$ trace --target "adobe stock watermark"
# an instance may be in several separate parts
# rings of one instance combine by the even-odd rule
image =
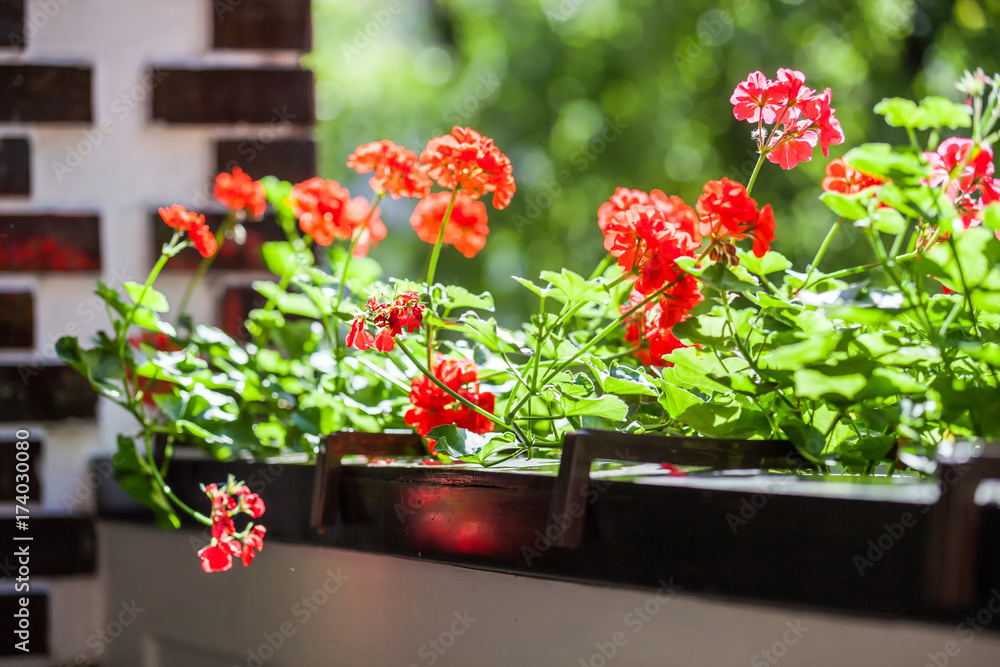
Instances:
[[[754,483],[760,485],[760,491],[741,498],[737,512],[727,513],[725,518],[733,534],[737,534],[740,528],[748,524],[766,505],[782,486],[781,477],[763,476],[754,477]],[[797,452],[787,455],[782,459],[788,468],[795,469],[802,467],[805,461]]]
[[[401,13],[404,8],[403,0],[389,0],[384,8],[370,12],[367,20],[363,25],[356,28],[349,42],[341,44],[341,51],[346,63],[350,63],[352,59],[361,54],[390,24],[395,16]]]
[[[710,9],[701,14],[696,23],[696,34],[680,41],[673,55],[673,59],[679,70],[687,70],[695,62],[704,56],[708,50],[722,46],[731,40],[735,32],[735,19],[734,12],[749,4],[749,0],[733,0],[733,11],[718,8]]]
[[[530,567],[533,561],[540,557],[559,541],[566,531],[573,520],[579,520],[585,513],[587,505],[593,505],[598,499],[611,485],[611,480],[606,481],[590,479],[588,483],[579,489],[580,498],[571,502],[566,511],[559,514],[553,514],[544,532],[537,528],[535,534],[536,538],[533,544],[521,546],[521,553],[526,565]],[[613,459],[623,461],[636,461],[638,457],[630,454],[627,448],[623,452],[615,451]]]
[[[263,642],[254,648],[248,648],[245,667],[261,667],[276,654],[297,631],[299,627],[305,625],[343,586],[351,577],[342,573],[339,567],[335,572],[329,569],[324,572],[327,576],[321,584],[308,595],[304,595],[301,599],[293,604],[290,611],[298,626],[289,619],[281,623],[273,631],[261,633]],[[232,667],[243,667],[237,663]]]
[[[454,620],[436,637],[429,640],[420,646],[417,653],[427,666],[433,665],[457,642],[458,638],[465,634],[478,619],[471,616],[467,609],[461,613],[457,612],[453,613]],[[410,663],[409,667],[420,667],[420,663]]]
[[[450,127],[466,125],[471,118],[481,109],[483,105],[495,99],[501,86],[501,82],[498,76],[494,71],[478,76],[475,87],[467,90],[466,95],[461,99],[451,104],[444,112],[442,118],[449,125],[448,129],[440,128],[432,133],[431,137],[438,137],[451,131]]]
[[[119,123],[125,120],[148,98],[151,93],[170,73],[161,70],[157,72],[147,72],[139,83],[113,100],[110,108],[114,116],[101,119],[94,128],[84,131],[84,138],[75,144],[67,147],[64,160],[60,161],[56,160],[51,164],[55,177],[59,183],[81,165],[90,154],[103,143],[104,139],[115,131]]]
[[[797,619],[793,621],[787,621],[785,625],[787,629],[783,633],[781,638],[757,653],[750,660],[751,667],[766,667],[777,664],[788,652],[791,647],[796,645],[810,629]]]
[[[147,610],[143,607],[139,607],[134,599],[130,602],[121,602],[118,614],[102,628],[88,636],[84,644],[90,651],[84,651],[77,654],[72,662],[67,662],[57,667],[87,667],[93,664],[98,664],[93,659],[101,657],[114,642],[118,638],[133,624],[142,612]]]
[[[639,634],[645,627],[683,588],[670,578],[668,582],[660,578],[660,589],[640,606],[636,606],[623,617],[623,625],[630,631],[632,636]],[[612,634],[608,641],[595,642],[596,651],[586,658],[579,658],[579,667],[605,667],[629,642],[632,637],[624,630],[618,630]]]
[[[297,114],[291,113],[286,106],[279,109],[275,107],[272,111],[269,119],[264,125],[242,141],[237,147],[237,152],[243,159],[239,163],[232,161],[225,166],[227,171],[231,171],[237,166],[248,167],[267,147],[270,142],[284,135],[284,131],[292,125],[292,121],[297,118]],[[202,208],[211,204],[214,200],[214,179],[213,182],[195,191],[192,196],[192,205],[196,208]]]
[[[34,39],[40,30],[46,27],[51,20],[55,18],[62,8],[70,4],[74,0],[36,0],[30,3],[25,0],[25,11],[23,29],[20,33],[16,30],[11,30],[7,37],[8,44],[12,47],[18,49],[24,49],[29,41]]]
[[[964,644],[969,644],[995,620],[1000,614],[1000,591],[995,588],[990,591],[991,595],[986,604],[974,614],[968,617],[956,627],[956,633],[965,640]],[[951,663],[952,658],[958,657],[964,647],[955,641],[949,641],[943,646],[941,651],[926,653],[928,660],[922,667],[945,667]]]
[[[867,540],[864,551],[854,555],[851,560],[860,577],[865,576],[866,571],[874,567],[887,553],[893,549],[918,522],[918,515],[922,516],[927,515],[934,506],[935,496],[935,489],[929,486],[919,490],[927,496],[927,502],[915,513],[908,511],[902,513],[897,521],[883,524],[883,530],[878,536]],[[943,492],[946,487],[954,485],[964,476],[971,464],[967,463],[959,466],[945,468],[941,480]]]
[[[521,233],[524,227],[539,218],[555,201],[562,194],[564,189],[571,186],[578,176],[586,171],[629,126],[617,117],[613,119],[606,117],[601,130],[593,136],[585,147],[577,151],[571,158],[571,162],[576,169],[576,172],[566,169],[559,172],[555,179],[542,181],[541,186],[544,191],[536,195],[526,203],[520,214],[513,214],[511,220],[516,232]]]

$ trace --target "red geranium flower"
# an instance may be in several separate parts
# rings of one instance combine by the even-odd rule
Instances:
[[[332,244],[335,239],[346,239],[351,237],[354,230],[345,211],[351,199],[348,191],[335,181],[315,177],[294,186],[289,197],[289,203],[303,232],[312,236],[318,245],[325,246]]]
[[[218,246],[217,240],[215,236],[205,224],[193,226],[188,233],[191,241],[193,245],[204,258],[213,256],[217,252]]]
[[[863,172],[846,163],[841,157],[830,161],[826,168],[826,177],[822,182],[821,186],[824,191],[848,195],[856,194],[869,187],[880,185],[884,183],[884,179]]]
[[[241,533],[236,532],[233,516],[240,513],[247,513],[253,518],[259,518],[265,511],[264,504],[258,495],[251,492],[244,484],[236,482],[231,476],[229,482],[221,490],[217,484],[202,487],[212,502],[211,520],[212,524],[212,539],[210,544],[198,552],[203,570],[207,572],[226,571],[232,567],[232,560],[234,556],[241,558],[244,566],[249,565],[257,551],[262,550],[262,541],[266,530],[264,526],[251,524]],[[233,496],[240,496],[239,501]]]
[[[359,315],[355,317],[345,340],[347,346],[360,350],[365,350],[374,346],[379,352],[389,352],[395,348],[395,337],[401,334],[404,329],[411,333],[417,330],[422,324],[422,317],[425,306],[420,303],[420,295],[413,291],[405,291],[396,296],[393,301],[384,301],[382,295],[373,296],[369,299],[366,306],[369,312],[373,325],[380,329],[374,338],[366,331],[367,315]]]
[[[625,341],[637,343],[635,353],[640,362],[648,366],[658,366],[671,365],[663,359],[674,350],[685,346],[672,332],[673,326],[689,317],[691,312],[703,299],[697,280],[689,274],[684,274],[677,283],[658,299],[646,304],[641,311],[630,316],[626,321]],[[631,310],[647,297],[641,293],[633,290],[629,302],[621,306],[622,315]]]
[[[733,243],[749,236],[753,238],[753,252],[758,257],[763,257],[770,248],[770,242],[774,240],[775,223],[770,205],[766,205],[758,211],[756,203],[749,195],[743,185],[724,177],[720,180],[713,180],[705,184],[702,195],[695,206],[701,220],[701,234],[712,238],[715,245],[711,257],[718,260],[725,258],[731,263],[735,263],[735,251]]]
[[[486,207],[482,202],[474,199],[464,192],[458,192],[448,221],[443,240],[444,244],[452,245],[467,258],[473,258],[484,246],[489,232]],[[451,198],[451,193],[441,192],[431,195],[416,205],[409,221],[420,239],[431,244],[436,243],[444,216]]]
[[[422,375],[411,382],[410,402],[413,407],[405,413],[404,420],[423,437],[435,427],[450,424],[480,434],[492,432],[494,428],[493,422],[458,401],[426,376]],[[450,359],[439,353],[435,357],[433,373],[447,387],[471,403],[490,413],[495,410],[495,395],[481,390],[478,380],[478,366],[468,359]]]
[[[166,224],[179,232],[187,232],[193,227],[206,224],[204,215],[189,211],[182,206],[175,204],[168,208],[160,207],[159,212],[161,217]]]
[[[844,135],[839,122],[833,115],[835,110],[830,107],[832,94],[829,88],[822,93],[817,93],[805,85],[805,75],[801,72],[781,67],[776,80],[771,81],[758,71],[751,73],[746,80],[738,85],[730,99],[735,117],[758,126],[755,132],[760,153],[784,169],[792,169],[800,162],[811,160],[813,148],[819,143],[824,156],[828,156],[829,146],[843,143]]]
[[[489,192],[493,192],[493,206],[499,210],[506,207],[510,202],[516,189],[510,160],[494,144],[492,140],[469,128],[462,128],[455,126],[450,134],[431,139],[420,156],[420,160],[426,168],[428,175],[442,187],[450,190],[457,189],[476,199]]]
[[[234,167],[232,174],[220,173],[215,180],[214,191],[214,197],[234,212],[246,210],[255,219],[260,219],[264,214],[266,207],[265,189],[262,183],[255,181],[239,167]]]
[[[351,230],[351,239],[356,234],[361,233],[354,247],[353,256],[358,257],[366,256],[372,245],[376,245],[386,237],[387,229],[380,216],[380,209],[376,207],[373,211],[370,203],[366,198],[358,196],[350,200],[343,212],[344,222]]]
[[[360,145],[349,157],[347,166],[362,174],[375,171],[369,182],[375,192],[390,194],[395,200],[400,197],[421,198],[430,194],[431,182],[415,153],[395,144],[389,140]]]

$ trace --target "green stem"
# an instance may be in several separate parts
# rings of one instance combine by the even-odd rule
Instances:
[[[453,190],[439,230],[439,233],[430,258],[426,280],[429,305],[428,309],[432,315],[434,311],[433,283],[446,229],[459,191],[457,187]],[[428,367],[433,367],[434,327],[430,316],[426,321],[427,363]]]
[[[812,262],[809,266],[808,271],[802,285],[798,289],[793,292],[793,296],[795,295],[808,284],[810,278],[818,265],[824,256],[835,234],[838,230],[844,218],[840,217],[831,228],[825,238]]]
[[[187,312],[187,307],[196,287],[203,278],[218,253],[208,257],[204,257],[189,281],[178,309],[177,323],[179,324],[184,316]],[[221,247],[225,240],[227,234],[235,225],[237,220],[235,214],[229,213],[223,222],[216,236],[217,247]]]
[[[746,189],[748,196],[750,193],[754,185],[763,163],[766,158],[767,152],[762,151],[749,180]]]
[[[134,320],[135,314],[147,293],[170,257],[174,255],[180,249],[176,246],[180,233],[175,231],[169,243],[164,247],[160,257],[149,274],[145,283],[133,306],[128,310],[119,335],[119,357],[125,367],[125,354],[128,331]]]
[[[153,456],[151,444],[151,440],[148,430],[144,436],[146,447],[146,454],[148,465],[148,470],[165,495],[175,504],[181,509],[203,524],[212,525],[211,519],[191,508],[174,494],[172,490],[160,474]],[[142,460],[141,455],[138,459]]]
[[[334,311],[338,311],[344,295],[348,270],[355,250],[374,212],[385,193],[379,191],[373,201],[371,207],[364,221],[355,234],[341,272],[340,285]]]

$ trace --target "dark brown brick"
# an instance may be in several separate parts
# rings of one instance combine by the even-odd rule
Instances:
[[[12,438],[5,438],[0,441],[0,501],[13,501],[17,498],[26,496],[29,502],[38,502],[40,498],[40,486],[42,441],[30,438],[19,441],[27,443],[27,449],[19,450],[16,446],[19,440]],[[25,473],[28,477],[26,493],[23,484],[23,478],[19,481],[17,476]],[[18,459],[18,451],[26,452],[27,458]],[[18,463],[22,463],[21,470],[18,470]]]
[[[28,292],[0,292],[0,348],[32,348],[34,344],[34,328],[33,295]]]
[[[14,537],[22,535],[31,536],[30,546],[31,560],[31,576],[62,576],[94,573],[96,569],[96,537],[93,521],[88,518],[31,516],[28,521],[28,531],[16,529],[16,517],[0,519],[0,539],[4,545],[18,545]],[[11,578],[4,575],[0,580]]]
[[[4,631],[0,640],[0,656],[43,656],[49,654],[49,600],[46,594],[31,593],[26,595],[22,592],[13,592],[0,594],[0,617],[4,618],[4,628],[10,627],[11,631]],[[30,623],[30,636],[28,640],[28,654],[22,651],[16,646],[21,640],[12,630],[16,627],[13,620],[16,613],[20,613],[21,607],[20,602],[21,598],[27,598]],[[0,567],[5,566],[5,562],[0,562]],[[14,560],[8,556],[8,563]],[[32,558],[35,550],[32,549]]]
[[[88,123],[92,121],[92,68],[83,66],[66,66],[3,64],[0,68],[0,122],[51,122]]]
[[[73,418],[95,418],[97,395],[83,376],[67,366],[44,365],[40,366],[21,365],[17,366],[0,366],[0,422],[19,424],[29,421],[49,421]]]
[[[252,288],[248,287],[231,287],[226,289],[222,298],[220,328],[229,335],[239,340],[249,340],[250,336],[244,325],[251,310],[265,307],[267,300],[258,292]]]
[[[30,145],[27,138],[5,138],[0,141],[0,195],[30,196]]]
[[[237,245],[234,240],[228,239],[221,245],[209,271],[228,270],[266,270],[260,249],[262,244],[269,241],[286,240],[287,237],[271,213],[267,213],[260,222],[245,222],[246,242],[242,245]],[[194,248],[189,247],[169,260],[165,268],[166,271],[188,271],[196,269],[203,259]],[[160,256],[162,246],[170,239],[173,232],[162,220],[157,213],[152,213],[151,220],[154,231],[154,244],[151,250],[151,259],[154,263]],[[212,213],[205,216],[210,229],[217,231],[224,218],[224,214]]]
[[[0,271],[31,272],[47,272],[95,271],[101,268],[99,217],[92,215],[67,215],[24,213],[24,214],[0,214]]]
[[[245,123],[266,124],[274,126],[312,126],[315,121],[315,105],[312,73],[301,69],[279,68],[242,69],[235,68],[217,69],[180,69],[158,68],[152,71],[152,80],[160,82],[153,90],[152,119],[181,124],[226,124]]]
[[[279,139],[265,142],[260,138],[248,138],[241,140],[222,140],[216,142],[216,172],[231,172],[234,167],[238,166],[256,180],[269,175],[295,183],[306,180],[316,175],[316,143],[308,139]]]
[[[13,48],[22,50],[26,47],[24,12],[25,0],[0,0],[0,48]]]
[[[311,47],[311,0],[215,0],[213,46],[217,49],[276,49],[309,51]]]

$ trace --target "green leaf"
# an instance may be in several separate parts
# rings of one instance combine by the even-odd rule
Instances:
[[[938,96],[923,98],[919,105],[910,100],[902,98],[885,98],[874,107],[875,112],[885,116],[886,123],[891,126],[924,130],[932,128],[948,127],[954,129],[971,126],[971,115],[968,107]]]
[[[864,389],[867,383],[867,379],[865,375],[858,373],[852,373],[841,375],[828,375],[816,370],[808,369],[801,369],[794,372],[795,388],[798,395],[809,398],[819,399],[830,394],[839,395],[851,400]]]
[[[547,297],[552,291],[552,289],[547,287],[545,288],[539,286],[527,279],[516,276],[512,276],[513,279],[540,297]]]
[[[762,359],[760,366],[769,370],[797,370],[806,365],[827,359],[839,342],[841,337],[839,333],[832,333],[827,335],[810,337],[803,341],[778,347]]]
[[[602,389],[606,392],[621,395],[657,395],[656,391],[649,379],[641,371],[618,365],[616,362],[612,362],[607,372],[597,371],[598,376],[603,384]]]
[[[166,334],[171,337],[176,337],[177,333],[174,327],[167,322],[159,318],[156,314],[144,307],[136,307],[132,322],[141,328]]]
[[[600,300],[605,300],[607,295],[602,286],[598,284],[587,280],[578,274],[564,268],[559,274],[553,271],[541,271],[540,279],[551,282],[555,289],[562,293],[567,301],[573,302],[585,299]]]
[[[924,176],[927,169],[916,156],[895,151],[889,144],[875,143],[868,143],[849,150],[844,156],[845,162],[868,174],[877,175],[891,178],[899,175],[908,176]]]
[[[154,512],[155,520],[160,527],[176,529],[180,527],[180,520],[174,512],[162,490],[145,468],[144,461],[140,459],[136,450],[134,441],[130,436],[118,435],[117,452],[113,458],[114,468],[114,479],[133,499]]]
[[[452,424],[435,427],[425,436],[436,441],[435,450],[446,454],[454,458],[459,458],[476,455],[493,439],[499,435],[495,433],[480,435],[464,429],[460,429]]]
[[[123,283],[123,287],[128,293],[132,300],[136,305],[145,307],[155,312],[169,312],[169,303],[164,295],[151,287],[145,290],[145,294],[143,294],[144,285],[131,281],[127,281]]]
[[[749,272],[758,276],[764,276],[772,273],[789,269],[792,265],[788,259],[776,251],[769,251],[762,258],[758,258],[753,254],[739,249],[738,254],[741,266],[745,267]]]
[[[572,398],[564,396],[562,402],[564,413],[569,416],[587,415],[601,417],[617,422],[623,421],[628,415],[628,406],[621,399],[607,394],[598,398]]]
[[[508,331],[498,326],[494,318],[483,320],[474,311],[468,311],[458,319],[466,327],[465,332],[468,337],[484,345],[494,352],[515,352],[528,353],[529,351],[522,348],[520,342]]]
[[[866,200],[871,198],[871,193],[862,192],[857,194],[847,195],[831,192],[825,192],[820,198],[827,207],[837,215],[848,219],[855,220],[866,218],[868,215],[867,207],[861,201]]]
[[[752,277],[750,273],[738,266],[731,268],[721,263],[714,263],[698,273],[683,266],[684,270],[696,276],[698,280],[720,291],[741,292],[754,292],[759,291],[759,281]],[[682,262],[678,259],[677,263],[680,267]],[[693,260],[692,258],[680,258]]]
[[[494,299],[490,293],[486,292],[476,295],[461,287],[456,285],[449,285],[445,287],[446,299],[445,304],[449,309],[462,308],[471,308],[493,312],[494,308]]]
[[[261,247],[262,256],[269,271],[278,276],[283,276],[287,273],[291,273],[298,269],[299,262],[296,252],[291,243],[283,241],[265,242]]]
[[[902,215],[894,209],[890,208],[882,208],[876,210],[871,217],[871,226],[877,230],[889,234],[901,234],[906,228],[906,222]]]
[[[688,391],[673,384],[665,380],[657,382],[662,392],[658,399],[659,404],[664,408],[669,416],[673,419],[679,419],[689,408],[705,403],[702,399]]]

